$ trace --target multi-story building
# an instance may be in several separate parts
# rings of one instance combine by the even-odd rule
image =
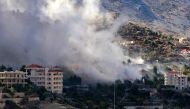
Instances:
[[[188,76],[178,72],[170,71],[172,72],[169,72],[164,75],[165,81],[164,80],[165,83],[163,84],[168,85],[175,86],[175,88],[179,90],[183,90],[183,89],[188,87]]]
[[[18,84],[22,84],[22,85],[26,84],[26,78],[27,80],[26,73],[27,72],[17,71],[19,70],[15,71],[8,71],[0,72],[0,83],[7,86],[7,87],[11,87],[13,85]]]
[[[33,82],[35,85],[39,86],[42,86],[46,88],[47,90],[52,92],[55,93],[62,93],[63,87],[63,71],[57,66],[49,68],[46,68],[39,65],[38,65],[33,64],[26,67],[27,71],[29,71],[28,77],[32,83]]]

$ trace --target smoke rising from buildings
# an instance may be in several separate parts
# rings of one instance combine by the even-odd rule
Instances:
[[[112,42],[115,40],[115,34],[119,26],[122,22],[118,19],[114,20],[111,14],[107,12],[99,5],[99,0],[1,0],[0,3],[0,51],[0,62],[4,64],[27,64],[36,63],[46,65],[64,65],[74,70],[76,74],[97,81],[113,81],[117,79],[135,79],[141,76],[139,73],[140,68],[137,66],[127,66],[122,63],[126,57],[123,53],[122,49],[115,43]],[[138,62],[134,58],[134,62]],[[141,58],[139,62],[142,62]],[[108,24],[110,26],[107,28]]]

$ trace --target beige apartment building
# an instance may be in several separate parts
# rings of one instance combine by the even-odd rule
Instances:
[[[178,72],[170,71],[172,72],[165,73],[164,78],[164,84],[167,85],[175,86],[176,89],[181,90],[182,90],[188,87],[188,76],[183,74],[179,72]]]
[[[28,76],[29,80],[35,84],[35,85],[44,87],[49,91],[53,92],[54,93],[62,93],[63,87],[63,72],[60,67],[57,66],[49,68],[43,67],[39,65],[34,64],[27,66],[26,70],[27,69],[30,72]]]
[[[27,80],[26,73],[27,72],[24,72],[16,70],[17,71],[8,71],[0,72],[0,83],[8,87],[12,87],[10,86],[17,84],[22,84],[22,85],[26,84],[26,78]]]

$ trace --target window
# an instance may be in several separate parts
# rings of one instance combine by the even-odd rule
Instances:
[[[54,73],[54,75],[58,75],[58,73]]]

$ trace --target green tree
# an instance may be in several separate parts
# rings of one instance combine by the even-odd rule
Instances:
[[[6,70],[7,69],[6,66],[2,65],[1,64],[0,69],[1,72]]]
[[[26,65],[22,65],[20,69],[20,71],[26,72]]]
[[[190,74],[190,67],[188,65],[184,65],[183,68],[184,69],[183,73],[186,74]]]
[[[67,85],[81,85],[82,81],[83,80],[79,77],[75,75],[68,78],[68,79],[64,81],[64,84]]]
[[[5,70],[9,71],[13,71],[13,68],[11,67],[9,67]]]
[[[156,76],[158,74],[158,70],[157,66],[154,66],[153,68],[153,72]]]
[[[17,105],[17,104],[13,102],[8,100],[8,101],[5,102],[5,106],[4,109],[23,109],[21,108]]]

